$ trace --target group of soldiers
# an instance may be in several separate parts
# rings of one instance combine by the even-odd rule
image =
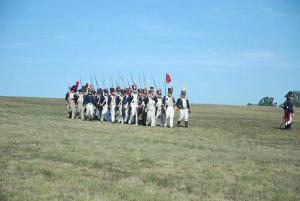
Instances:
[[[153,127],[159,125],[162,127],[174,127],[174,121],[175,111],[180,111],[180,116],[177,122],[177,126],[182,126],[180,122],[184,121],[184,126],[188,128],[189,122],[189,113],[192,111],[187,97],[185,87],[181,92],[180,98],[178,98],[176,102],[173,93],[173,88],[168,88],[167,93],[163,97],[161,89],[155,89],[154,87],[146,88],[137,88],[136,84],[133,84],[129,87],[122,87],[101,88],[95,89],[92,85],[88,83],[79,89],[79,80],[76,84],[69,88],[65,98],[69,118],[75,119],[76,118],[84,120],[95,120],[126,124],[145,125]]]

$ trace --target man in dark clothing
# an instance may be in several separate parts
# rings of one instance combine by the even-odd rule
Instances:
[[[286,98],[286,100],[283,105],[284,113],[283,117],[282,118],[282,125],[281,123],[280,128],[283,128],[283,125],[285,129],[290,129],[292,124],[292,121],[294,114],[292,99],[297,97],[295,95],[292,91],[289,91],[287,95],[285,96]]]

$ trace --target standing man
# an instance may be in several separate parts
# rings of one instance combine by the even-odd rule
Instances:
[[[77,96],[76,92],[77,88],[75,85],[73,85],[69,93],[68,100],[70,110],[71,114],[71,118],[74,119],[76,115],[76,106]]]
[[[111,118],[111,122],[114,123],[115,121],[116,113],[115,108],[116,110],[116,103],[115,90],[114,88],[110,88],[110,95],[108,99],[108,103],[110,111]]]
[[[133,120],[135,120],[135,124],[138,125],[138,115],[137,117],[138,100],[137,89],[135,84],[133,84],[132,87],[132,92],[130,100],[131,100],[130,105],[131,111],[130,118],[128,124],[132,124]]]
[[[157,122],[158,118],[160,118],[160,125],[162,128],[164,121],[163,123],[162,106],[162,94],[160,89],[159,88],[156,92],[156,98],[157,100],[156,105],[155,118]]]
[[[130,114],[130,108],[129,108],[131,100],[130,92],[130,88],[128,88],[124,90],[126,91],[125,92],[122,103],[123,111],[123,121],[124,123],[128,123],[129,118]]]
[[[146,100],[147,115],[146,124],[147,125],[151,125],[151,127],[155,127],[156,125],[156,119],[155,115],[157,99],[154,94],[154,87],[151,87],[149,91],[149,94]]]
[[[117,87],[116,102],[116,109],[117,113],[116,118],[118,123],[123,123],[123,116],[122,118],[123,110],[122,104],[123,100],[124,90],[119,88],[120,87]]]
[[[169,124],[170,128],[173,128],[174,115],[175,111],[174,107],[175,105],[175,100],[173,96],[172,97],[173,90],[173,86],[172,88],[168,88],[168,95],[163,98],[163,102],[164,110],[166,114],[165,122],[164,123],[164,127],[168,127],[167,126],[169,120]]]
[[[100,106],[102,107],[101,122],[105,121],[104,120],[105,117],[105,120],[108,120],[107,116],[108,112],[108,89],[104,89],[104,94],[102,99],[101,97]]]
[[[188,122],[189,114],[191,111],[191,110],[190,106],[189,101],[186,96],[186,91],[184,88],[181,92],[180,99],[179,97],[176,103],[177,110],[181,111],[180,112],[180,116],[177,123],[177,126],[180,126],[181,121],[184,119],[185,123],[185,127],[188,127]]]
[[[283,117],[282,118],[282,125],[281,123],[280,128],[283,128],[283,125],[286,130],[290,129],[291,127],[294,114],[292,99],[297,97],[295,95],[292,91],[289,91],[287,95],[285,96],[286,98],[286,100],[283,105],[284,113]]]
[[[79,91],[77,103],[77,114],[79,119],[79,115],[81,119],[84,120],[84,107],[83,105],[84,97],[82,89],[79,90]]]
[[[85,117],[91,121],[92,119],[93,121],[94,115],[94,98],[92,90],[89,90],[87,95],[84,98],[83,104],[85,107],[86,112]]]

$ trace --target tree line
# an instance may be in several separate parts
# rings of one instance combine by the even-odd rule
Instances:
[[[278,103],[274,101],[274,98],[272,97],[267,96],[260,99],[260,100],[257,104],[249,103],[246,105],[251,106],[277,106],[281,107],[283,103],[282,103],[278,105]],[[293,103],[295,107],[300,107],[300,91],[293,91],[297,98],[292,100]]]

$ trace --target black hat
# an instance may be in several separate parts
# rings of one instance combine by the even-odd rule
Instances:
[[[117,93],[118,92],[120,92],[120,87],[118,85],[116,88]]]
[[[290,91],[284,96],[287,98],[295,97],[295,94],[291,91]]]
[[[108,89],[104,89],[104,93],[108,93]]]
[[[115,92],[115,89],[114,88],[110,88],[110,93]]]
[[[134,83],[132,86],[132,90],[137,90],[137,87]]]
[[[76,91],[77,89],[75,85],[73,85],[70,90],[72,91]]]
[[[103,90],[104,89],[101,88],[97,89],[97,93],[100,94],[104,93],[103,92]]]
[[[173,87],[169,88],[168,89],[168,93],[172,94],[173,92]]]

